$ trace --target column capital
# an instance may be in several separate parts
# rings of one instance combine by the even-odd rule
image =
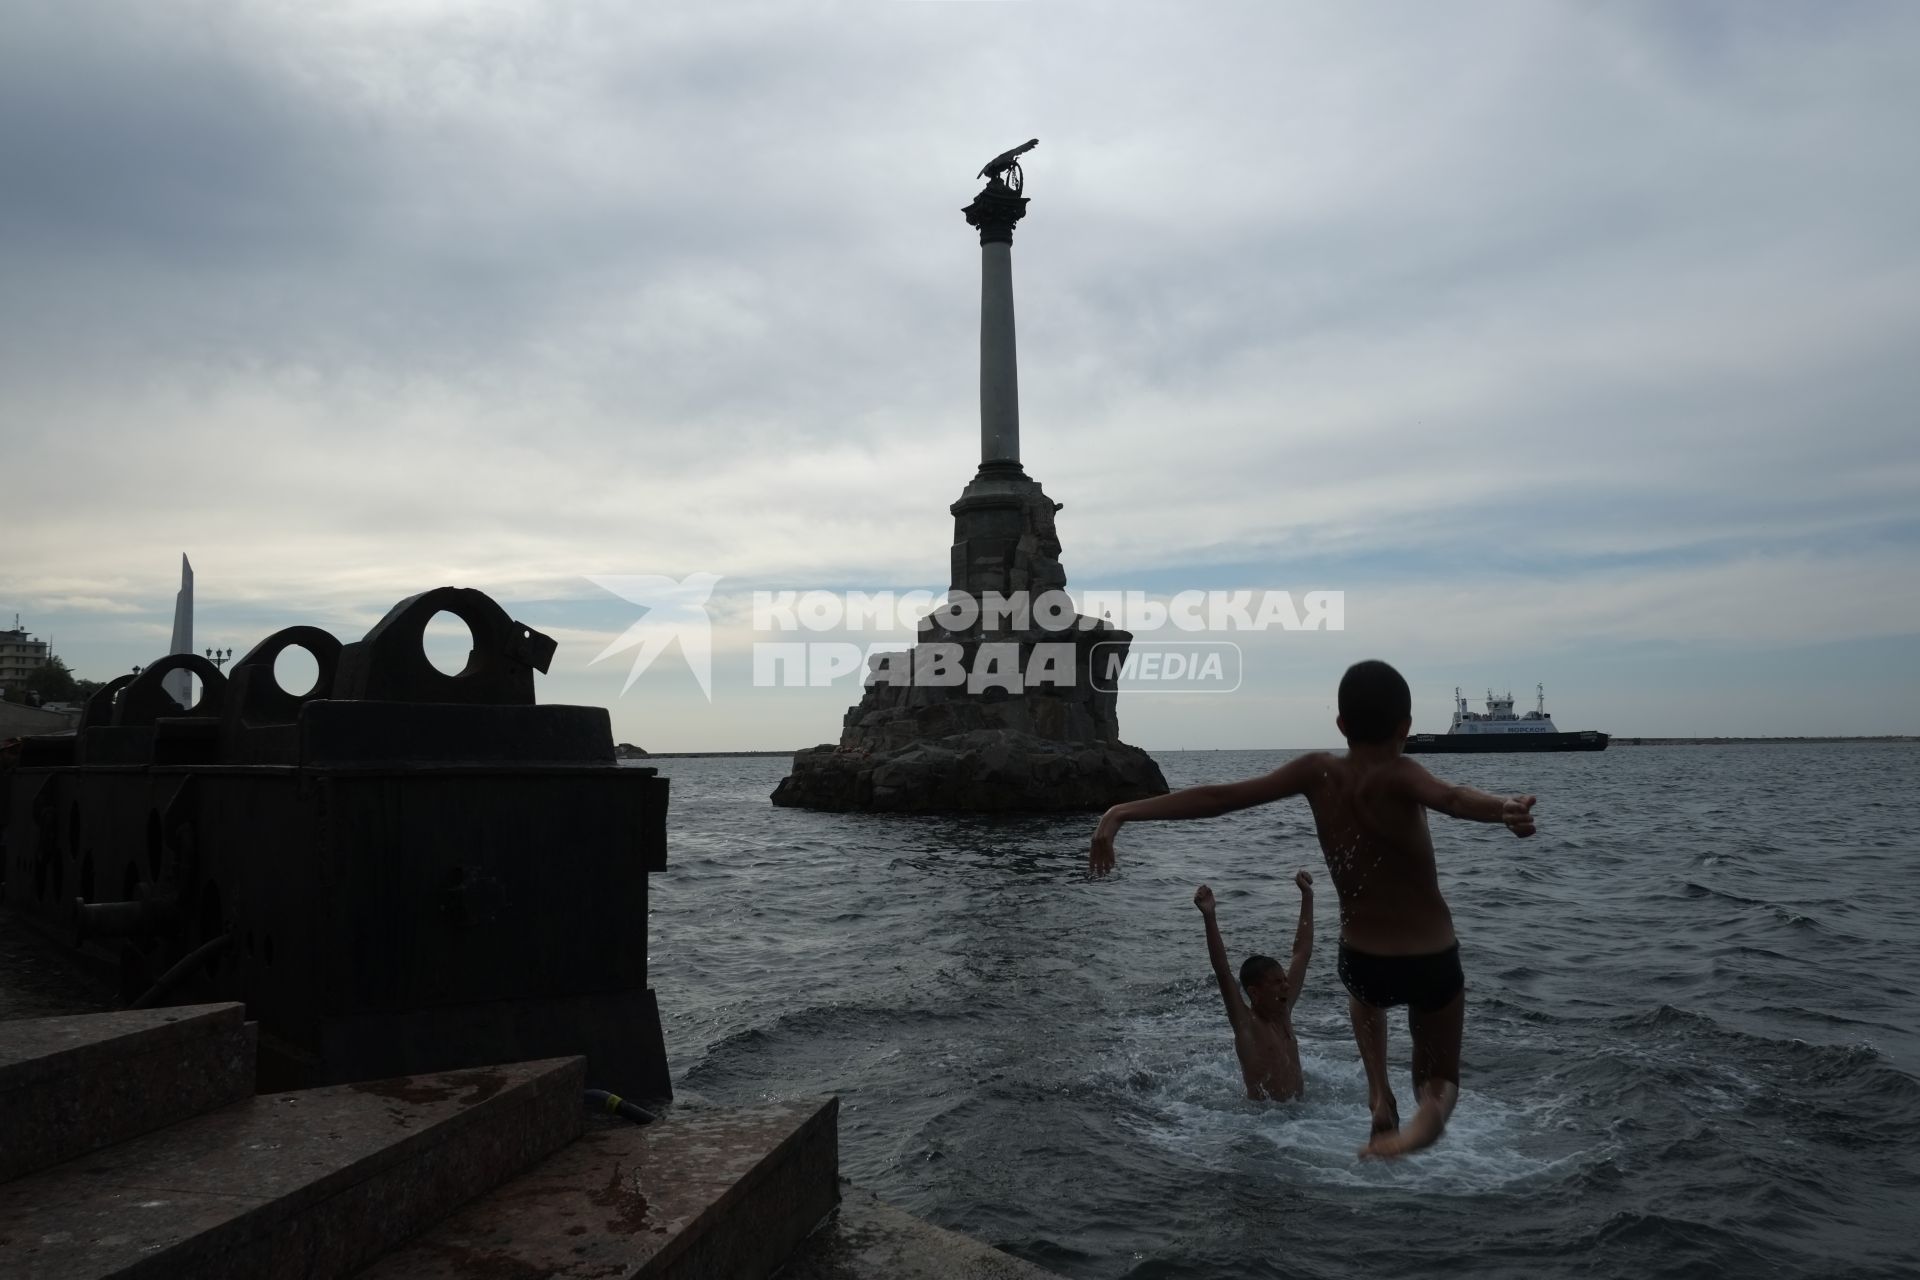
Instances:
[[[969,224],[978,228],[981,246],[996,242],[1011,243],[1015,224],[1024,216],[1028,199],[1018,195],[997,176],[962,211]]]

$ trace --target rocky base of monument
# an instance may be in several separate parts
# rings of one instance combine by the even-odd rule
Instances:
[[[834,811],[923,812],[1098,812],[1116,803],[1166,793],[1167,785],[1159,766],[1140,748],[1117,742],[1060,742],[1006,729],[984,728],[905,743],[890,749],[825,745],[797,752],[791,773],[771,795],[776,805]]]

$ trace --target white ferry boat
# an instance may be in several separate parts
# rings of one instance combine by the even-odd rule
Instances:
[[[1411,753],[1515,752],[1548,751],[1600,751],[1608,747],[1609,735],[1595,731],[1558,731],[1544,705],[1544,685],[1537,685],[1537,708],[1518,715],[1514,712],[1512,694],[1496,695],[1489,689],[1484,714],[1468,710],[1468,702],[1456,686],[1453,720],[1447,734],[1410,734],[1404,750]]]

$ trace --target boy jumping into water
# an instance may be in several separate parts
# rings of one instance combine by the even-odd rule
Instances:
[[[1209,956],[1234,1034],[1234,1044],[1249,1099],[1289,1100],[1303,1096],[1304,1085],[1290,1013],[1298,998],[1312,948],[1312,893],[1310,873],[1302,869],[1294,879],[1303,897],[1289,967],[1266,955],[1251,955],[1240,968],[1239,987],[1245,988],[1245,1000],[1236,986],[1215,916],[1215,898],[1209,886],[1201,884],[1193,899],[1204,919]]]
[[[1439,1138],[1457,1101],[1465,983],[1449,910],[1440,893],[1425,809],[1479,822],[1502,823],[1518,837],[1534,834],[1533,795],[1498,796],[1441,781],[1402,753],[1411,724],[1411,693],[1401,675],[1385,662],[1366,660],[1348,669],[1339,685],[1337,725],[1350,744],[1347,753],[1311,752],[1264,776],[1236,783],[1198,786],[1109,809],[1094,832],[1090,859],[1096,872],[1112,868],[1114,836],[1125,822],[1210,817],[1297,795],[1306,797],[1341,905],[1340,976],[1350,995],[1350,1012],[1368,1081],[1373,1134],[1362,1155],[1395,1157],[1430,1145]],[[1409,1008],[1416,1115],[1402,1130],[1386,1067],[1386,1010],[1402,1003]]]

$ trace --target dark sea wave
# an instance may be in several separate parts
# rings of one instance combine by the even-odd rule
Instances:
[[[763,757],[661,761],[673,784],[670,870],[653,882],[652,968],[680,1093],[728,1102],[822,1094],[840,1096],[842,1172],[894,1202],[1072,1277],[1920,1276],[1913,1206],[1920,1203],[1920,879],[1913,876],[1920,748],[1869,744],[1621,749],[1598,755],[1479,757],[1433,762],[1459,781],[1540,795],[1538,838],[1435,820],[1436,845],[1470,983],[1462,1103],[1438,1148],[1390,1167],[1355,1160],[1366,1133],[1365,1087],[1332,964],[1338,919],[1303,804],[1125,831],[1113,877],[1085,875],[1088,819],[895,818],[775,810],[765,798],[787,762]],[[1190,895],[1200,881],[1216,887],[1228,950],[1284,952],[1293,934],[1296,868],[1313,868],[1322,887],[1317,950],[1297,1014],[1308,1096],[1292,1105],[1245,1101]],[[1174,786],[1260,773],[1291,753],[1195,752],[1161,757]],[[1407,1106],[1405,1025],[1395,1018],[1396,1085]]]

